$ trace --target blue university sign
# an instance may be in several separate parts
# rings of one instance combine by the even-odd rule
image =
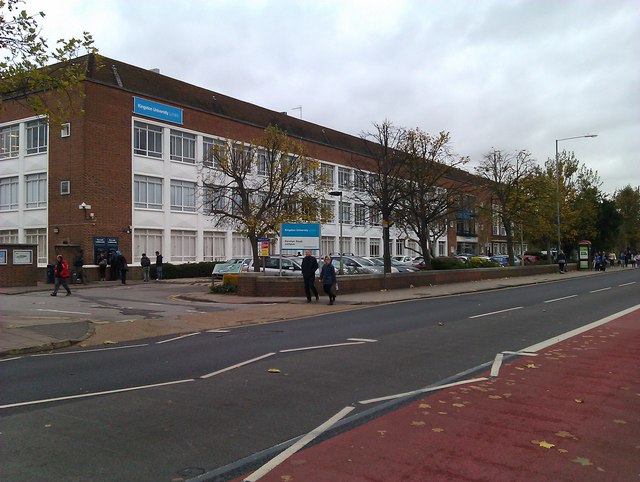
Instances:
[[[171,122],[179,124],[183,124],[183,110],[179,108],[142,98],[133,96],[134,108],[134,113],[143,115],[157,119]]]
[[[320,251],[320,223],[281,223],[281,250],[295,250],[302,251],[307,249],[315,251]]]

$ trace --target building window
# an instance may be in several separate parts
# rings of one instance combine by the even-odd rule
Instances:
[[[19,125],[15,125],[7,126],[0,129],[0,159],[5,159],[18,157],[19,153]]]
[[[171,210],[176,211],[191,212],[195,212],[195,183],[186,181],[171,180],[170,191],[171,189]]]
[[[196,260],[196,231],[171,230],[171,260],[185,262]]]
[[[396,239],[395,244],[395,254],[400,256],[404,255],[404,239]]]
[[[335,222],[335,201],[331,200],[322,200],[321,217],[321,222],[323,223],[330,224]]]
[[[351,224],[351,203],[341,202],[339,202],[340,207],[339,218],[339,222],[345,224]]]
[[[14,244],[18,243],[18,231],[17,229],[15,230],[0,230],[0,243],[7,244]]]
[[[321,251],[322,255],[328,255],[334,252],[335,250],[335,238],[331,236],[322,236],[321,239]]]
[[[368,256],[367,247],[367,238],[357,237],[355,239],[355,255],[358,256]]]
[[[153,254],[156,251],[163,252],[163,231],[158,229],[140,229],[136,228],[134,232],[134,259],[139,259],[143,252],[153,259]]]
[[[46,207],[47,203],[47,177],[46,173],[39,173],[25,176],[25,191],[26,195],[25,199],[26,203],[25,204],[26,208],[31,208]]]
[[[37,264],[45,264],[48,262],[47,255],[47,232],[46,228],[36,228],[34,229],[25,229],[25,239],[26,243],[31,244],[37,244]]]
[[[163,147],[163,131],[162,127],[157,126],[141,122],[134,122],[134,154],[158,158],[162,158]]]
[[[366,217],[367,213],[366,206],[362,204],[355,204],[354,210],[355,224],[355,225],[360,226],[364,226],[366,223]]]
[[[380,255],[381,240],[378,238],[372,238],[370,239],[369,250],[369,256],[374,257],[379,257]]]
[[[162,179],[147,176],[135,175],[134,178],[134,206],[137,208],[158,209],[162,209]]]
[[[70,193],[70,181],[68,180],[63,180],[65,181],[60,181],[60,194],[63,195],[69,195]]]
[[[352,251],[351,242],[352,242],[351,237],[343,237],[339,238],[339,247],[341,247],[343,255],[344,254],[350,254],[354,251]]]
[[[19,183],[18,175],[14,177],[9,177],[0,179],[0,211],[18,210],[19,205],[18,193]]]
[[[321,164],[320,168],[321,184],[323,187],[332,189],[334,186],[334,166],[322,163]]]
[[[196,154],[195,155],[196,135],[180,131],[171,130],[170,139],[170,159],[176,161],[195,164]]]
[[[268,167],[268,162],[267,153],[263,151],[259,151],[257,155],[258,156],[257,163],[257,174],[260,176],[265,176],[267,175]]]
[[[224,155],[226,151],[227,145],[225,141],[220,139],[215,138],[203,137],[203,164],[208,167],[215,167],[215,161],[216,157],[219,157]]]
[[[366,191],[366,184],[367,174],[363,172],[359,171],[355,171],[354,176],[354,187],[353,185],[354,190],[358,192],[362,192]]]
[[[225,197],[226,193],[226,189],[221,186],[214,186],[210,187],[204,187],[203,212],[206,214],[216,211],[225,210],[226,199]]]
[[[446,256],[446,242],[444,241],[438,241],[438,256],[441,257]]]
[[[35,120],[37,121],[28,122],[25,127],[26,137],[26,154],[32,154],[47,152],[47,144],[48,130],[46,121],[42,120]]]
[[[351,169],[340,167],[338,169],[338,189],[350,189],[351,185]]]
[[[370,208],[369,211],[370,217],[370,221],[371,225],[375,226],[379,226],[381,223],[381,213],[374,209],[376,208]]]
[[[203,234],[203,250],[204,248],[203,257],[204,261],[211,261],[226,260],[226,232],[204,232]]]
[[[245,257],[252,256],[252,251],[249,240],[246,236],[238,233],[232,233],[232,257]]]

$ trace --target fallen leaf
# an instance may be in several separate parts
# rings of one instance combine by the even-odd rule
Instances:
[[[568,450],[560,448],[561,449],[557,449],[558,452],[561,453],[568,453]]]
[[[454,407],[463,408],[465,407],[464,403],[456,403],[452,404]]]
[[[583,466],[591,466],[593,465],[589,459],[582,457],[577,457],[571,461],[579,464]]]
[[[281,370],[276,368],[271,368],[267,370],[269,373],[281,373]]]
[[[558,431],[560,432],[556,432],[555,435],[562,438],[571,438],[575,440],[577,440],[577,437],[576,437],[572,434],[570,432],[564,431]]]
[[[105,344],[116,344],[117,342],[109,340],[106,340],[102,343]]]
[[[442,428],[432,428],[432,431],[438,433],[444,432],[444,429]]]
[[[538,446],[549,449],[555,447],[555,445],[551,443],[547,442],[543,440],[544,441],[539,442]]]
[[[530,363],[526,365],[526,368],[534,369],[539,367],[532,363]]]
[[[424,409],[428,408],[432,408],[431,405],[422,403],[422,404],[419,405],[419,408]]]
[[[613,422],[617,424],[626,424],[627,422],[625,420],[619,419],[614,419]]]
[[[581,399],[574,399],[575,402],[579,404],[583,403],[585,402]]]
[[[421,421],[412,421],[411,425],[414,426],[424,426],[425,424],[425,422]]]

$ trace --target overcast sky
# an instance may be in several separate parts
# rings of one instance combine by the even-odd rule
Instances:
[[[430,133],[449,130],[456,153],[471,157],[470,171],[492,147],[508,151],[527,149],[540,164],[555,156],[555,139],[593,134],[599,137],[560,141],[560,149],[572,150],[583,164],[597,171],[603,183],[602,189],[610,194],[627,185],[640,186],[640,0],[361,0],[193,0],[26,0],[27,11],[45,11],[44,35],[51,40],[79,36],[84,29],[91,32],[102,55],[145,68],[159,68],[162,74],[231,96],[357,136],[372,129],[372,123],[390,120],[397,126],[420,128]]]

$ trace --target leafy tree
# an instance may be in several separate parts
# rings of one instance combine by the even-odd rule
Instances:
[[[610,251],[615,249],[617,243],[619,243],[619,233],[622,221],[622,217],[618,211],[616,201],[604,198],[599,202],[597,216],[595,223],[595,235],[592,239],[592,244],[594,251]]]
[[[630,249],[637,252],[640,247],[640,187],[633,188],[629,185],[615,193],[614,197],[616,209],[620,216],[619,245],[619,249]]]
[[[462,191],[462,184],[453,180],[457,168],[467,162],[467,158],[459,157],[452,153],[450,146],[450,135],[446,131],[433,136],[414,128],[406,133],[402,149],[406,155],[399,215],[399,225],[417,239],[427,269],[431,269],[432,254],[430,247],[447,229],[447,217],[456,210],[458,196]]]
[[[494,149],[485,155],[483,160],[475,170],[478,176],[485,180],[485,186],[492,195],[492,201],[487,208],[492,210],[492,215],[498,217],[506,233],[507,250],[510,265],[514,265],[514,253],[513,246],[516,227],[524,224],[528,220],[525,216],[528,202],[527,186],[535,172],[536,165],[529,152],[521,149],[513,154]]]
[[[42,11],[32,15],[20,9],[21,0],[0,0],[0,50],[3,56],[0,60],[0,92],[2,96],[1,102],[11,99],[23,104],[36,113],[48,116],[57,123],[72,105],[73,95],[85,75],[86,67],[82,62],[72,61],[80,55],[86,53],[97,53],[97,49],[93,46],[93,37],[87,32],[83,32],[82,38],[59,39],[56,43],[55,48],[51,49],[49,43],[43,36],[38,21],[46,15]]]
[[[302,145],[276,126],[269,125],[261,137],[248,143],[234,140],[214,145],[202,173],[202,185],[205,202],[202,210],[213,217],[217,225],[228,225],[247,236],[251,244],[255,271],[260,271],[257,239],[278,233],[282,222],[294,220],[317,221],[319,212],[318,193],[314,191],[317,164],[307,159],[304,154]]]

